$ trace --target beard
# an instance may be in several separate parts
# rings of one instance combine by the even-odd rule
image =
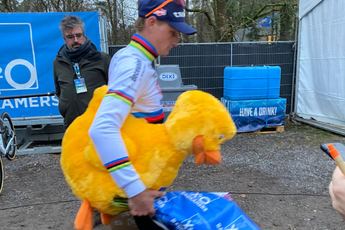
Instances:
[[[75,42],[77,43],[74,43],[69,47],[70,51],[74,51],[77,50],[81,45],[82,47],[82,44]],[[78,45],[79,45],[79,47],[74,47]]]

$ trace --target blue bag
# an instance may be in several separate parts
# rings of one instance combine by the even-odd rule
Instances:
[[[260,230],[254,222],[239,208],[235,202],[224,198],[219,195],[212,193],[181,191],[172,191],[174,192],[169,192],[163,197],[155,201],[155,205],[156,213],[155,218],[166,226],[169,230],[248,230]]]

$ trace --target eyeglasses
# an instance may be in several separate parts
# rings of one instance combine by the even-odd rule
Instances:
[[[177,5],[178,4],[179,4],[183,6],[184,6],[184,0],[167,0],[160,5],[144,16],[147,17],[152,14],[158,10],[162,8],[171,2],[175,1]]]
[[[66,37],[66,39],[70,40],[74,40],[75,38],[79,39],[85,35],[82,33],[77,33],[79,34],[72,35],[68,35],[64,36]]]

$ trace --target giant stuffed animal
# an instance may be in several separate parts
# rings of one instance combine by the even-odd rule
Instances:
[[[145,120],[129,115],[121,129],[121,134],[124,141],[132,164],[148,189],[156,190],[171,185],[178,173],[180,166],[188,155],[195,155],[195,161],[196,165],[207,164],[213,165],[221,163],[220,144],[232,138],[237,131],[229,113],[219,100],[207,93],[196,90],[184,92],[179,96],[171,113],[164,124],[149,124]],[[92,217],[94,208],[100,212],[103,224],[108,225],[113,216],[128,210],[128,206],[122,205],[126,198],[125,192],[117,186],[101,162],[89,136],[88,132],[101,102],[108,89],[106,85],[96,89],[85,113],[76,119],[66,131],[62,142],[61,167],[67,182],[75,195],[83,202],[78,212],[75,222],[75,229],[92,229]]]

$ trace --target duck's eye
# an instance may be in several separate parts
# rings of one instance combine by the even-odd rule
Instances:
[[[225,135],[223,134],[221,134],[219,138],[219,140],[223,139]]]

